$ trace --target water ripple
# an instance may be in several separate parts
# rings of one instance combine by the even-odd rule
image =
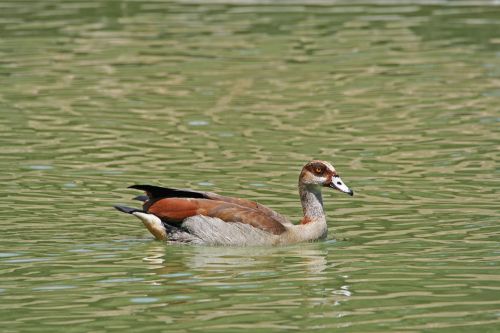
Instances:
[[[347,331],[351,332],[496,331],[500,321],[498,313],[498,129],[498,8],[487,2],[436,3],[432,4],[388,1],[325,3],[241,1],[173,1],[167,5],[155,1],[71,2],[38,1],[27,6],[19,2],[0,3],[0,77],[6,80],[0,89],[0,157],[3,215],[0,260],[0,323],[5,331],[58,330],[64,326],[76,332],[100,331],[194,331]],[[323,197],[330,227],[327,241],[286,247],[245,249],[168,246],[154,241],[137,220],[115,212],[110,206],[117,203],[136,205],[129,184],[144,183],[206,190],[258,200],[298,221],[302,213],[295,185],[301,164],[312,158],[330,159],[356,194],[352,199],[326,190]]]

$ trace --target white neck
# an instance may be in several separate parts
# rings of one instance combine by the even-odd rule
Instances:
[[[299,183],[299,192],[304,214],[304,218],[299,225],[296,225],[293,232],[293,236],[296,241],[306,241],[315,240],[326,237],[327,233],[327,225],[323,207],[321,191],[321,186],[317,185],[307,185]]]
[[[299,192],[304,215],[305,220],[311,222],[326,222],[325,216],[323,208],[323,204],[321,190],[321,185],[313,185],[299,184]]]

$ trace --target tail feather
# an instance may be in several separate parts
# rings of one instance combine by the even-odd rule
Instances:
[[[133,200],[141,201],[144,202],[148,200],[148,196],[146,195],[141,195],[134,197]]]
[[[163,222],[156,216],[152,214],[149,214],[143,210],[120,205],[115,205],[114,208],[121,212],[134,215],[142,221],[145,226],[157,240],[168,241],[174,243],[183,243],[202,244],[203,242],[200,238],[181,227],[174,226]]]
[[[138,209],[125,206],[121,205],[116,205],[113,207],[119,211],[126,213],[131,214],[135,212],[145,212],[141,209]]]
[[[128,187],[131,188],[145,191],[147,195],[150,199],[157,199],[170,197],[185,198],[206,198],[205,193],[195,191],[179,189],[162,187],[149,185],[133,185]]]

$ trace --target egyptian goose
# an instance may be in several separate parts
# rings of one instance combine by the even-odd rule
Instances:
[[[313,160],[303,167],[299,177],[298,187],[304,216],[299,224],[292,224],[288,219],[269,208],[252,201],[244,199],[222,196],[215,193],[159,187],[148,185],[134,185],[129,188],[146,191],[146,196],[142,195],[135,198],[144,202],[142,210],[119,205],[115,206],[117,210],[134,215],[141,220],[146,227],[157,239],[171,242],[216,245],[233,245],[237,246],[252,245],[276,245],[318,240],[326,237],[327,231],[327,225],[323,208],[321,189],[325,187],[333,188],[352,196],[353,192],[343,182],[332,165],[326,161]]]

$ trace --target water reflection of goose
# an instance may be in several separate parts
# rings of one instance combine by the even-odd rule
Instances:
[[[351,296],[350,289],[335,262],[334,249],[329,242],[298,244],[283,247],[238,247],[216,246],[176,246],[166,247],[156,243],[150,243],[144,259],[154,277],[150,278],[154,285],[167,285],[169,296],[178,300],[199,297],[200,293],[204,298],[211,297],[218,298],[222,290],[236,299],[245,295],[256,293],[260,295],[257,302],[260,309],[263,305],[271,310],[278,306],[297,307],[307,303],[314,306],[327,305],[337,305]],[[241,307],[247,307],[248,303],[242,303]],[[231,304],[233,310],[239,305]],[[264,294],[261,290],[268,290]],[[214,308],[210,308],[211,314]]]
[[[259,272],[264,267],[268,267],[271,272],[278,266],[283,263],[283,258],[287,257],[290,262],[287,265],[287,269],[296,270],[300,265],[300,270],[315,273],[321,273],[327,266],[327,249],[319,248],[314,243],[306,246],[278,247],[252,247],[249,254],[249,248],[235,247],[195,247],[191,257],[187,263],[191,269],[207,268],[214,269],[234,270],[234,272],[252,271],[257,268]]]
[[[154,246],[148,249],[143,260],[151,265],[151,269],[155,270],[159,274],[172,274],[177,275],[181,272],[206,271],[212,272],[217,271],[232,272],[239,274],[243,272],[261,271],[277,272],[275,267],[286,266],[286,270],[306,272],[314,274],[322,274],[328,267],[327,259],[329,247],[321,243],[311,243],[309,244],[293,245],[285,247],[235,247],[219,246],[209,247],[203,246],[181,247],[174,247]]]
[[[327,233],[327,225],[323,205],[321,191],[322,187],[333,188],[352,196],[353,192],[343,182],[332,165],[324,161],[315,160],[308,163],[303,167],[299,177],[299,192],[304,213],[304,217],[299,224],[295,225],[282,215],[258,203],[244,199],[222,196],[214,193],[175,189],[146,185],[134,185],[130,187],[146,191],[147,196],[136,197],[144,202],[143,209],[136,209],[123,206],[115,206],[118,210],[138,217],[157,239],[175,242],[214,245],[278,245],[317,240],[325,237]]]

